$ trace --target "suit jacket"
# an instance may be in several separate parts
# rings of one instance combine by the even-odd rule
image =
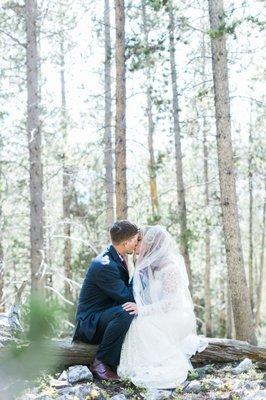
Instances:
[[[73,340],[78,339],[77,332],[79,321],[89,319],[89,323],[85,324],[90,329],[86,332],[86,336],[91,340],[96,332],[99,319],[103,311],[126,302],[134,301],[132,287],[132,283],[129,283],[129,277],[128,272],[115,248],[111,244],[105,251],[93,260],[88,269],[80,293],[76,316],[76,328],[74,333]]]

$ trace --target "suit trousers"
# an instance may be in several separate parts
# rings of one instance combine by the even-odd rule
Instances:
[[[121,305],[119,305],[103,311],[98,322],[96,332],[90,343],[99,345],[96,356],[99,360],[111,366],[115,367],[119,365],[120,357],[122,346],[125,336],[135,315],[131,315],[123,309]],[[83,340],[86,341],[86,319],[79,326],[79,332],[78,336]]]

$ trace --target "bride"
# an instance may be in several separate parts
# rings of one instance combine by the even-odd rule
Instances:
[[[128,378],[136,385],[149,388],[166,389],[174,388],[187,379],[188,370],[194,370],[189,358],[198,351],[203,351],[208,345],[206,338],[197,336],[196,329],[196,321],[193,304],[188,287],[189,283],[185,265],[174,240],[171,236],[163,227],[157,225],[143,229],[142,238],[136,250],[138,257],[133,279],[133,292],[136,303],[124,303],[123,308],[135,316],[126,335],[122,348],[120,362],[116,373],[122,378]]]

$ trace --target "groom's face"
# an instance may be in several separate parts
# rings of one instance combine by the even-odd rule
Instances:
[[[125,241],[124,240],[124,245],[126,254],[133,254],[138,243],[138,240],[139,234],[136,234],[136,235],[129,239]]]

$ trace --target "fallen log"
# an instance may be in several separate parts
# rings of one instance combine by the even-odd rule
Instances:
[[[195,363],[205,363],[209,362],[220,363],[225,363],[229,362],[240,361],[245,358],[249,358],[253,361],[258,363],[263,369],[266,369],[266,346],[256,346],[252,345],[245,341],[236,340],[232,339],[214,338],[208,338],[209,343],[206,349],[202,352],[197,354],[192,357],[191,361]]]
[[[224,363],[239,361],[241,361],[245,358],[249,358],[253,361],[257,363],[260,368],[266,369],[266,346],[255,346],[251,345],[247,342],[232,339],[212,338],[207,338],[209,344],[204,351],[193,356],[191,359],[192,364]],[[55,364],[59,364],[66,367],[79,364],[84,365],[89,365],[95,355],[97,350],[97,346],[87,344],[80,342],[71,343],[71,339],[68,338],[60,340],[53,340],[49,345],[51,353],[53,356]]]

